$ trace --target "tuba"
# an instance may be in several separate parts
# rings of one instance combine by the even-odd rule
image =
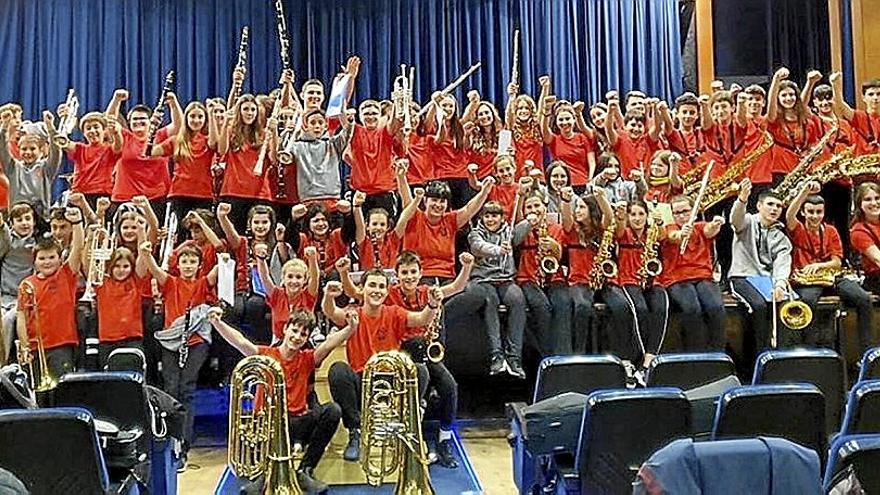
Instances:
[[[615,277],[618,271],[618,267],[614,259],[614,255],[615,235],[617,227],[617,220],[616,216],[612,215],[611,221],[603,233],[597,250],[590,276],[590,287],[594,290],[598,290],[603,287],[607,279]]]
[[[367,483],[373,486],[379,486],[385,478],[397,473],[397,482],[394,493],[398,495],[416,494],[431,495],[435,493],[430,480],[426,450],[421,431],[421,416],[416,367],[408,355],[400,351],[378,352],[370,358],[363,371],[361,427],[361,464]]]
[[[42,327],[40,323],[36,293],[36,289],[30,281],[24,280],[20,286],[20,290],[24,295],[25,304],[22,309],[27,313],[33,313],[34,329],[36,344],[36,349],[40,375],[37,383],[32,354],[31,356],[28,350],[30,344],[19,343],[20,354],[19,361],[27,364],[31,388],[36,392],[45,392],[54,389],[58,382],[56,378],[51,375],[47,360],[47,354],[43,340]]]
[[[79,300],[83,302],[90,302],[94,301],[95,293],[95,288],[103,284],[106,271],[106,264],[110,259],[116,247],[116,240],[110,234],[110,229],[99,227],[93,232],[89,251],[86,287],[83,295]]]
[[[64,118],[60,121],[52,143],[59,147],[66,147],[70,141],[69,136],[73,131],[76,125],[79,108],[79,100],[75,93],[74,89],[69,89],[65,103],[67,113]]]
[[[230,384],[230,398],[228,464],[237,477],[253,480],[261,476],[265,476],[264,493],[275,495],[299,495],[303,493],[296,479],[288,436],[288,421],[284,372],[279,362],[272,357],[254,354],[241,360],[233,371]]]

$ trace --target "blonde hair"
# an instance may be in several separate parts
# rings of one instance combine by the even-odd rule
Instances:
[[[174,155],[175,160],[187,160],[192,159],[191,142],[196,132],[190,129],[186,121],[186,116],[192,112],[197,110],[201,110],[205,116],[205,123],[200,133],[207,134],[208,120],[209,117],[207,109],[204,104],[199,101],[194,101],[188,104],[184,112],[184,122],[177,134],[174,142],[175,146]]]
[[[290,271],[298,270],[304,272],[307,276],[308,272],[308,265],[303,260],[298,258],[294,258],[289,260],[283,264],[281,271],[282,272],[282,276]]]
[[[90,122],[98,122],[101,126],[106,127],[107,123],[105,118],[103,114],[99,112],[89,112],[84,115],[80,120],[79,125],[80,130],[84,132],[85,125]]]

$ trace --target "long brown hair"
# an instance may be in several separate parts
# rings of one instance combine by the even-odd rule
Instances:
[[[851,225],[860,222],[867,222],[867,219],[861,206],[865,195],[872,191],[880,196],[880,185],[874,182],[864,182],[857,187],[854,200],[855,210],[851,221]]]
[[[800,91],[798,86],[794,81],[786,80],[780,83],[779,91],[777,93],[777,104],[783,113],[782,117],[784,118],[785,109],[782,109],[779,103],[779,96],[784,89],[792,89],[794,92],[796,100],[793,109],[795,113],[797,121],[800,126],[806,125],[809,117],[808,110],[806,102],[801,99]]]
[[[588,210],[587,220],[582,222],[575,220],[574,225],[578,238],[579,244],[585,246],[597,236],[603,232],[602,225],[602,213],[595,196],[592,194],[586,194],[579,197],[586,205]]]
[[[188,104],[184,112],[184,121],[178,132],[174,142],[175,146],[174,155],[174,161],[184,160],[188,160],[192,158],[192,152],[191,143],[194,136],[197,132],[192,130],[189,126],[186,118],[190,113],[197,110],[201,110],[205,116],[205,122],[202,128],[198,133],[207,135],[208,123],[209,115],[207,109],[204,104],[198,101],[193,101]]]
[[[254,147],[261,145],[264,137],[265,119],[265,114],[262,107],[253,94],[245,94],[240,96],[234,107],[234,116],[230,131],[230,150],[239,150],[246,143]],[[251,103],[257,106],[257,116],[252,124],[245,124],[241,116],[241,107],[246,103]]]
[[[476,122],[477,117],[475,116],[472,146],[474,150],[479,153],[483,153],[491,149],[497,149],[499,133],[503,128],[503,124],[496,108],[490,102],[482,101],[477,105],[477,115],[479,112],[480,108],[484,106],[488,107],[492,115],[492,122],[489,127],[489,129],[485,129]]]

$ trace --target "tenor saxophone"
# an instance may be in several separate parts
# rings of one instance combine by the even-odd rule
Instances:
[[[755,149],[738,161],[731,164],[728,167],[721,175],[710,182],[701,203],[700,209],[704,210],[737,193],[738,188],[738,184],[742,177],[748,170],[758,159],[762,155],[773,145],[773,139],[769,132],[763,130],[763,142]],[[691,200],[695,202],[696,191],[687,195],[691,196]]]
[[[592,269],[590,275],[590,287],[594,290],[598,290],[603,287],[607,279],[615,277],[618,271],[618,267],[613,257],[614,256],[615,236],[617,225],[617,218],[612,215],[611,221],[603,233],[599,245]]]
[[[811,178],[811,166],[823,152],[827,144],[838,128],[838,122],[835,120],[827,132],[809,150],[799,161],[797,165],[788,173],[780,184],[775,188],[775,192],[782,198],[784,203],[789,203],[793,200],[801,185]]]

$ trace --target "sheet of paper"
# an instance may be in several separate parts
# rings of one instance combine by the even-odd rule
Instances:
[[[510,154],[512,142],[512,132],[509,130],[503,130],[499,132],[498,138],[497,155],[501,156]]]
[[[326,114],[327,118],[337,117],[342,115],[344,101],[348,93],[348,89],[351,78],[349,74],[345,74],[334,81],[328,101]]]
[[[218,253],[218,276],[217,289],[219,300],[227,302],[230,306],[234,305],[235,281],[235,268],[236,264],[234,259],[226,253]]]

